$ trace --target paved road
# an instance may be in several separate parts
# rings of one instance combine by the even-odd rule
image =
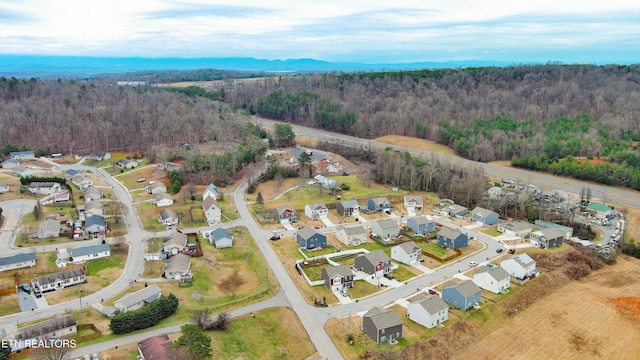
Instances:
[[[447,155],[418,150],[402,146],[394,145],[393,148],[403,151],[422,158],[431,158],[469,168],[478,167],[484,169],[486,175],[518,181],[523,184],[533,184],[539,187],[561,190],[570,193],[579,194],[582,188],[591,187],[593,198],[606,202],[614,202],[624,205],[640,207],[640,193],[632,190],[600,185],[593,183],[515,168],[477,162]],[[293,131],[298,135],[302,135],[317,139],[341,144],[347,146],[362,148],[369,148],[381,150],[391,145],[373,140],[358,138],[317,129],[310,128],[292,124]],[[266,128],[273,129],[277,121],[260,118],[256,118],[256,123]]]

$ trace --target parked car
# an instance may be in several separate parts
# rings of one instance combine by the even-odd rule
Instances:
[[[28,294],[32,293],[31,292],[31,286],[29,284],[25,283],[24,283],[20,285],[20,289]]]
[[[510,254],[514,254],[515,253],[515,249],[509,249],[508,252]]]
[[[395,279],[394,278],[394,276],[393,275],[389,273],[385,273],[383,276],[388,279],[391,280]]]
[[[504,251],[503,250],[502,248],[498,248],[496,251],[496,253],[500,253]]]
[[[438,292],[436,290],[432,289],[428,289],[428,293],[432,295],[438,295]]]
[[[346,288],[345,290],[344,288],[340,290],[340,294],[345,297],[348,297],[348,292],[347,294]]]
[[[145,177],[141,177],[137,179],[137,182],[142,183],[140,182],[145,182],[146,180],[146,178]]]
[[[471,267],[478,265],[479,264],[475,261],[471,261],[469,264],[470,268]]]

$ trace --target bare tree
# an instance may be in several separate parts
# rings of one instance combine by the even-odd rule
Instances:
[[[230,321],[230,314],[227,312],[223,312],[219,314],[218,315],[214,321],[207,327],[207,330],[225,330],[228,328]]]
[[[195,323],[200,329],[205,330],[206,330],[207,325],[210,321],[209,317],[211,316],[211,309],[207,308],[202,308],[204,309],[194,309],[191,315],[191,321]]]
[[[122,246],[122,245],[126,243],[126,238],[123,236],[117,236],[114,240],[114,244],[116,248],[116,249],[120,249]]]
[[[46,347],[40,347],[35,350],[31,353],[31,358],[41,360],[67,360],[71,357],[69,355],[72,350],[72,347],[62,346],[50,346]]]

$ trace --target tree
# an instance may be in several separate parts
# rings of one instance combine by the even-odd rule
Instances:
[[[233,273],[228,276],[221,282],[220,281],[219,287],[223,290],[227,292],[231,292],[233,298],[237,297],[236,296],[235,291],[237,287],[239,287],[245,283],[244,279],[236,268]]]
[[[186,204],[193,196],[190,193],[187,188],[183,188],[179,193],[179,196],[182,201]]]
[[[197,325],[191,324],[186,324],[181,327],[182,334],[173,345],[175,347],[185,347],[185,348],[191,359],[208,359],[212,357],[211,338],[202,331]]]
[[[30,358],[41,360],[66,360],[69,358],[69,354],[73,349],[67,346],[51,346],[47,347],[40,347],[31,354]],[[1,355],[0,359],[2,359]]]
[[[295,138],[295,133],[294,133],[291,125],[289,124],[275,123],[275,143],[276,147],[283,147],[292,146]]]
[[[41,205],[39,201],[37,201],[37,202],[33,209],[33,214],[35,219],[37,220],[41,220],[42,216],[42,209]]]
[[[126,242],[126,238],[123,236],[117,236],[114,241],[114,246],[115,244],[116,249],[120,249],[125,242]]]
[[[309,167],[309,177],[312,177],[311,157],[306,151],[301,153],[300,157],[298,159],[301,169],[304,169],[305,167]]]
[[[592,196],[592,191],[590,187],[587,187],[586,194],[586,198],[587,202],[589,202]]]
[[[0,346],[0,360],[8,360],[11,356],[12,355],[11,348],[8,346]]]
[[[208,325],[207,330],[220,330],[222,331],[228,329],[228,328],[230,321],[230,314],[227,312],[221,312],[223,313],[219,313],[215,320],[210,324]]]
[[[260,191],[257,195],[256,200],[256,204],[260,206],[264,205],[264,199]]]
[[[200,329],[205,330],[207,325],[209,321],[208,319],[211,315],[211,309],[207,308],[203,308],[205,309],[196,309],[192,312],[191,317],[192,322],[194,322]]]

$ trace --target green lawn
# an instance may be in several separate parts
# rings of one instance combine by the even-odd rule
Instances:
[[[93,276],[97,275],[100,271],[111,268],[118,268],[123,266],[126,262],[127,254],[126,248],[127,247],[123,246],[123,250],[117,252],[112,248],[111,256],[108,258],[99,259],[86,262],[87,276]]]
[[[305,274],[306,274],[310,281],[317,281],[322,279],[321,276],[321,271],[323,268],[332,267],[333,265],[326,263],[328,264],[324,264],[316,266],[305,268],[303,270]]]
[[[423,251],[427,252],[436,256],[440,257],[444,256],[447,252],[447,249],[443,248],[435,242],[434,241],[430,242],[426,242],[422,241],[424,242],[416,242],[417,245],[423,249]]]
[[[306,258],[311,258],[333,253],[338,252],[335,250],[337,249],[332,246],[328,246],[318,250],[309,251],[303,249],[302,252],[308,257]]]
[[[396,279],[401,282],[407,281],[408,280],[416,276],[416,275],[406,269],[406,265],[404,265],[400,264],[398,269],[394,270],[393,274]]]
[[[498,228],[492,228],[485,230],[484,233],[490,236],[494,237],[502,235],[497,229]]]
[[[359,281],[355,281],[353,288],[349,289],[349,293],[352,298],[356,299],[360,298],[376,293],[378,290],[377,286],[371,284],[363,280]]]

